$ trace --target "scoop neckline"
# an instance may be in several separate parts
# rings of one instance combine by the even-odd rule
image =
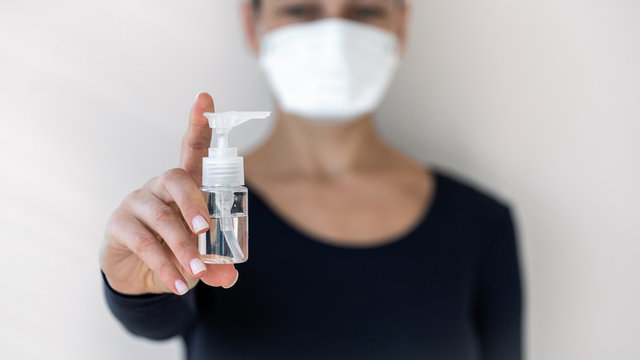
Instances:
[[[378,245],[368,246],[344,246],[336,245],[326,241],[322,237],[311,235],[306,231],[291,223],[276,211],[273,206],[266,201],[264,196],[258,191],[247,181],[246,185],[250,191],[251,195],[259,200],[263,205],[284,228],[295,236],[302,238],[308,243],[320,248],[325,249],[343,251],[347,252],[352,251],[364,252],[365,251],[376,251],[390,248],[396,246],[404,246],[411,240],[416,238],[416,234],[418,233],[432,221],[434,211],[437,207],[441,196],[442,186],[442,176],[439,172],[433,168],[429,169],[425,167],[425,171],[430,171],[433,175],[434,182],[433,187],[433,193],[423,206],[420,215],[417,219],[409,228],[404,231],[386,238],[387,240]]]

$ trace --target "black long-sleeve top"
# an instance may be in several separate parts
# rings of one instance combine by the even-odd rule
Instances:
[[[237,266],[240,274],[238,282],[231,289],[215,288],[200,283],[184,296],[168,294],[123,295],[112,290],[106,281],[104,286],[107,303],[118,320],[132,333],[152,339],[164,339],[179,335],[185,340],[187,359],[460,359],[521,360],[521,289],[515,232],[508,207],[473,187],[440,172],[436,172],[436,191],[429,210],[419,224],[400,239],[387,245],[364,249],[342,248],[318,242],[293,228],[279,217],[254,193],[250,192],[250,260]]]

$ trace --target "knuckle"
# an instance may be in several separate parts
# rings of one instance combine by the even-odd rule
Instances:
[[[148,199],[149,191],[144,187],[142,187],[133,191],[126,196],[119,207],[121,209],[124,211],[131,211],[136,208],[141,204],[146,202],[147,197]]]
[[[182,142],[182,151],[191,151],[195,149],[202,149],[210,147],[210,139],[203,137],[197,137],[191,136],[188,134],[183,137]]]
[[[175,270],[175,267],[171,261],[165,260],[167,261],[162,261],[158,266],[156,270],[156,272],[158,275],[163,277],[167,279],[171,278]]]
[[[155,240],[152,235],[144,232],[141,232],[133,234],[133,241],[134,247],[132,250],[137,254],[141,254],[147,252],[157,244]]]
[[[123,200],[121,206],[125,206],[135,201],[139,198],[141,193],[141,189],[136,189],[127,195]]]
[[[190,242],[185,240],[186,239],[181,239],[175,243],[175,250],[177,254],[175,255],[181,254],[186,255],[192,251],[193,250],[195,245]]]
[[[155,289],[159,288],[158,283],[159,277],[160,279],[160,274],[157,274],[154,270],[146,272],[143,278],[143,282],[145,285],[146,289]]]
[[[119,231],[124,225],[122,212],[119,207],[111,214],[107,222],[105,229],[105,234],[110,238],[114,237],[121,231]]]
[[[152,221],[157,224],[162,224],[170,222],[174,220],[176,216],[174,210],[170,207],[166,205],[162,206],[159,206],[152,210]]]
[[[159,177],[160,176],[157,176],[150,179],[146,182],[145,182],[140,190],[144,189],[148,189],[153,188],[153,185],[158,181]]]
[[[184,170],[180,168],[174,168],[165,172],[161,177],[163,183],[165,183],[173,181],[181,178],[185,176],[186,174],[185,170]]]

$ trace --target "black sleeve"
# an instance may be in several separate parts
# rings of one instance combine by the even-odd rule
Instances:
[[[489,360],[515,360],[522,359],[522,308],[520,272],[515,230],[509,208],[501,207],[497,221],[492,221],[491,228],[488,232],[487,242],[482,250],[483,255],[480,260],[476,317],[482,355],[482,359]]]
[[[127,330],[136,335],[156,340],[167,339],[182,334],[193,324],[197,314],[195,302],[195,295],[193,289],[182,296],[171,294],[158,294],[126,295],[118,292],[111,288],[103,272],[102,275],[106,301],[113,314],[123,325]]]

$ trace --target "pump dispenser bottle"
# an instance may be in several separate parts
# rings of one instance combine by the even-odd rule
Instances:
[[[238,156],[236,148],[228,147],[228,135],[232,128],[251,119],[263,119],[269,116],[271,112],[240,112],[232,111],[220,113],[203,113],[208,118],[210,126],[213,130],[216,143],[215,147],[209,148],[208,157],[203,157],[202,180],[202,188],[206,201],[211,221],[211,225],[208,231],[198,235],[198,245],[201,258],[205,263],[216,264],[242,263],[248,259],[248,191],[244,184],[243,158]]]

